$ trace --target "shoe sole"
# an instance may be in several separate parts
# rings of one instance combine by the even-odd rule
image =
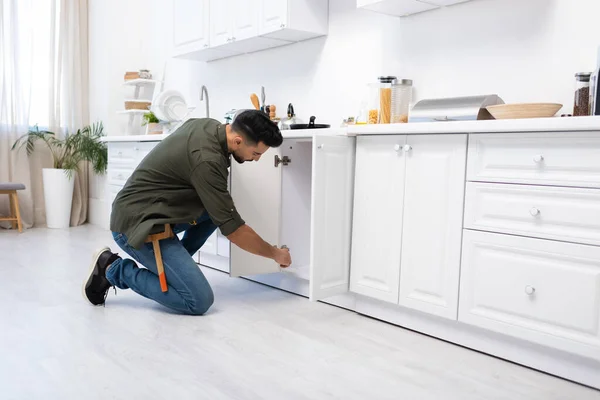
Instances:
[[[104,247],[96,252],[93,257],[93,260],[87,276],[87,279],[84,280],[81,291],[82,291],[82,295],[87,302],[94,306],[100,306],[103,304],[95,304],[90,301],[85,292],[85,289],[87,284],[90,280],[91,279],[97,262],[101,254],[106,251],[111,251],[109,247]]]

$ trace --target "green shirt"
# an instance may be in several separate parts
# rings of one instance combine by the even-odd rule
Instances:
[[[142,161],[128,180],[113,202],[110,223],[111,231],[125,234],[131,247],[140,249],[149,234],[163,232],[163,224],[192,223],[206,211],[223,235],[227,236],[245,223],[238,213],[228,190],[228,169],[230,162],[226,136],[225,126],[217,120],[207,119],[191,119],[157,145]]]

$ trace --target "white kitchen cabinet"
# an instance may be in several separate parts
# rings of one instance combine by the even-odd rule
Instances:
[[[293,42],[304,40],[319,36],[326,35],[328,30],[328,1],[324,0],[260,0],[259,34],[265,37]]]
[[[431,135],[409,136],[407,140],[406,170],[402,246],[400,269],[400,286],[399,305],[455,320],[457,318],[463,214],[467,143],[467,135],[463,134],[453,135]]]
[[[327,34],[328,18],[328,0],[205,0],[201,6],[190,0],[180,2],[175,5],[174,35],[175,39],[174,57],[203,61],[209,61],[285,45]],[[201,24],[196,23],[194,15],[202,20]],[[190,14],[185,13],[185,9],[189,10]],[[204,22],[208,28],[203,27]]]
[[[586,357],[600,360],[600,247],[573,244],[521,237],[466,230],[464,235],[459,321]]]
[[[460,264],[460,254],[466,161],[467,135],[410,135],[404,136],[358,137],[357,147],[351,279],[351,290],[356,293],[443,317],[456,320]]]
[[[357,137],[352,240],[351,275],[351,291],[380,300],[394,303],[398,302],[403,217],[405,168],[406,156],[404,149],[406,142],[406,136],[393,136],[376,137]]]
[[[533,133],[489,134],[473,135],[469,144],[468,181],[578,187],[600,188],[600,138],[596,132],[557,132],[555,133]]]
[[[469,1],[471,0],[357,0],[356,4],[358,8],[369,10],[384,14],[401,17],[432,10],[444,6],[448,6]]]
[[[190,45],[195,45],[199,47],[204,48],[209,46],[209,0],[174,0],[174,33],[173,37],[175,49],[180,49]]]
[[[243,276],[305,295],[309,295],[313,301],[348,292],[353,174],[355,139],[343,136],[317,136],[311,138],[285,139],[280,148],[271,148],[261,157],[260,161],[241,164],[232,163],[231,193],[239,213],[249,226],[268,242],[278,247],[286,246],[290,250],[292,265],[287,268],[282,268],[270,259],[253,255],[235,246],[231,245],[231,276]],[[304,293],[300,287],[308,288]],[[295,287],[293,282],[300,282]]]
[[[469,182],[467,186],[465,208],[465,228],[477,230],[549,239],[583,244],[600,245],[600,190],[596,189],[546,186],[499,184],[491,183]]]
[[[238,14],[234,11],[237,4],[237,0],[210,0],[210,46],[213,47],[221,46],[231,41],[233,37],[233,22]]]

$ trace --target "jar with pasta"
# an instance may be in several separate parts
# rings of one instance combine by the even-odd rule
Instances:
[[[395,84],[397,80],[395,76],[382,76],[378,78],[379,82],[379,116],[378,123],[383,124],[387,124],[391,123],[392,109],[391,110],[392,102],[392,89]]]

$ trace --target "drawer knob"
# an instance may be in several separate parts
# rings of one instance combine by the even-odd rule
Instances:
[[[412,146],[407,144],[406,146],[405,144],[403,148],[404,152],[408,152],[412,150]]]
[[[399,152],[401,148],[402,147],[398,144],[397,143],[394,147],[394,150],[397,152]]]
[[[535,163],[540,163],[544,161],[544,159],[543,155],[535,155],[533,159]]]
[[[316,147],[319,149],[323,149],[324,148],[324,144],[321,144]]]
[[[134,147],[135,152],[136,151],[137,151],[141,150],[137,147]]]
[[[538,208],[534,207],[529,210],[531,211],[529,211],[532,216],[538,216],[540,214],[540,210]]]
[[[529,285],[528,284],[525,288],[525,292],[528,296],[532,296],[535,292],[535,288]]]

